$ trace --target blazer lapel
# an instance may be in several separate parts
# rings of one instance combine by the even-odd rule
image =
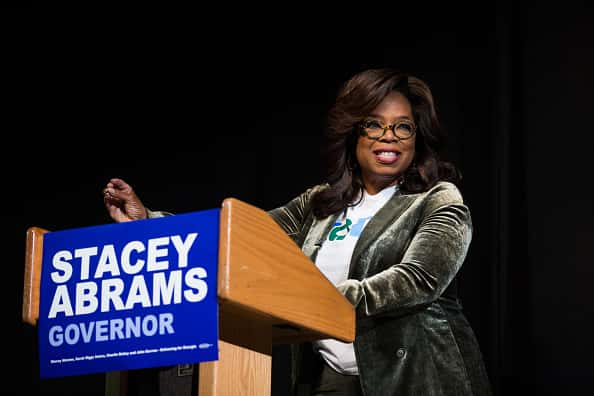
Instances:
[[[313,261],[315,262],[316,257],[319,249],[326,238],[332,227],[339,215],[335,214],[320,220],[314,219],[313,223],[304,241],[302,248],[303,253]]]
[[[397,218],[418,198],[418,194],[404,195],[397,191],[390,199],[372,218],[363,230],[355,246],[351,259],[349,270],[349,279],[354,267],[354,263],[358,262],[362,253],[366,250],[372,241],[373,241]]]

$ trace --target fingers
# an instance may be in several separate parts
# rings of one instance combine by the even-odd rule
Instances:
[[[104,204],[111,218],[117,222],[136,220],[147,218],[146,209],[130,185],[121,179],[117,178],[111,178],[102,191]]]
[[[122,222],[129,221],[132,219],[124,212],[124,206],[125,202],[111,195],[106,191],[103,197],[105,207],[108,213],[112,220],[119,223]]]
[[[119,223],[121,221],[120,216],[121,218],[122,207],[125,203],[126,199],[126,195],[122,192],[122,188],[130,187],[122,179],[113,178],[108,182],[106,186],[102,191],[103,198],[104,204],[111,218]]]
[[[123,180],[119,178],[112,178],[108,183],[108,187],[110,187],[115,188],[120,190],[131,189],[130,185],[129,185]]]
[[[103,199],[105,204],[108,205],[118,206],[122,203],[123,199],[115,195],[118,193],[111,189],[106,188],[103,192]]]
[[[131,221],[133,219],[126,215],[118,206],[112,205],[106,205],[107,210],[109,215],[111,219],[118,223]]]
[[[133,191],[132,187],[123,180],[118,178],[112,178],[107,184],[103,191],[104,200],[107,199],[113,199],[119,201],[124,201],[133,198]]]

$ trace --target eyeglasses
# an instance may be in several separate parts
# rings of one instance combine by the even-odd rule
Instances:
[[[400,120],[393,124],[385,126],[380,121],[372,119],[368,119],[360,122],[360,133],[366,135],[369,139],[378,140],[384,136],[387,130],[391,130],[398,141],[411,138],[415,133],[417,128],[413,121],[407,120]]]

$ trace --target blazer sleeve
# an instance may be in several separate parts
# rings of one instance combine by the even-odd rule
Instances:
[[[147,218],[151,219],[156,218],[164,217],[173,215],[174,214],[169,212],[163,211],[153,211],[147,208],[146,207],[147,214]]]
[[[427,305],[436,300],[444,291],[458,272],[466,256],[472,238],[472,223],[469,209],[464,203],[458,189],[452,183],[445,183],[430,191],[420,212],[419,226],[400,262],[376,274],[362,280],[350,279],[338,285],[339,289],[356,308],[358,315],[369,316],[387,312],[396,313],[401,310],[408,310]]]
[[[311,199],[314,194],[324,187],[323,185],[318,185],[308,189],[304,192],[283,206],[268,211],[268,213],[281,227],[289,236],[293,238],[300,233],[307,217],[311,209]]]

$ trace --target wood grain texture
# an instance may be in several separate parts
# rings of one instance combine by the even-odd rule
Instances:
[[[232,306],[234,310],[242,310],[257,318],[265,318],[282,333],[284,342],[301,341],[306,339],[333,338],[345,342],[353,342],[355,334],[355,313],[351,304],[303,253],[300,249],[265,211],[233,198],[227,198],[222,203],[219,245],[219,263],[218,296],[222,306]]]
[[[26,244],[23,293],[22,316],[23,322],[36,326],[39,315],[40,283],[41,275],[43,248],[43,235],[48,231],[38,227],[29,227],[26,233]]]
[[[239,347],[221,340],[219,340],[219,361],[201,363],[199,369],[200,380],[198,395],[203,396],[243,395],[256,396],[267,396],[271,394],[271,354],[266,354]]]
[[[201,363],[199,369],[199,396],[243,395],[256,396],[267,396],[271,394],[271,356],[272,350],[270,341],[271,337],[271,328],[260,322],[251,320],[244,320],[235,322],[225,321],[221,323],[221,334],[227,334],[234,333],[231,337],[238,341],[238,344],[223,341],[222,336],[219,342],[219,357],[217,361]]]

